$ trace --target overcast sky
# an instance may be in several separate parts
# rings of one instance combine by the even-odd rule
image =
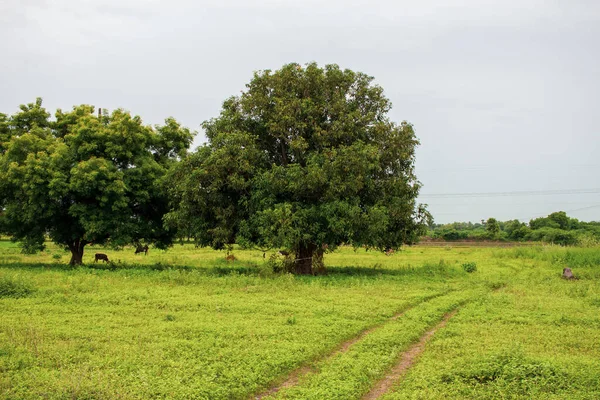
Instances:
[[[218,115],[223,100],[242,91],[255,70],[276,69],[289,62],[333,64],[372,75],[392,102],[391,120],[412,122],[421,141],[417,154],[417,176],[424,186],[421,197],[439,223],[495,218],[528,220],[560,209],[581,220],[600,220],[600,0],[461,0],[368,1],[134,0],[0,0],[0,112],[14,113],[19,105],[41,97],[49,111],[84,103],[111,109],[123,107],[142,117],[146,123],[157,124],[170,115],[196,131],[202,121]],[[200,131],[196,145],[205,140]],[[462,193],[485,194],[457,196]]]

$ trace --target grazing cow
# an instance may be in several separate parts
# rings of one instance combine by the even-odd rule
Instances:
[[[145,253],[146,256],[149,248],[148,245],[142,246],[140,246],[138,245],[135,251],[135,254],[142,253],[142,252]]]
[[[102,260],[107,263],[110,262],[107,255],[102,253],[96,253],[95,256],[95,262],[98,262],[98,260]]]
[[[389,248],[385,250],[385,254],[388,256],[392,255],[395,251],[391,248]]]

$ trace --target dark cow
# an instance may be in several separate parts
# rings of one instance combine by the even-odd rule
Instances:
[[[146,246],[137,246],[136,251],[135,249],[135,254],[141,253],[143,252],[146,256],[149,248],[148,245],[144,245]]]
[[[95,256],[95,262],[98,262],[98,260],[103,260],[103,261],[108,263],[109,261],[108,256],[106,254],[100,253],[96,253]]]

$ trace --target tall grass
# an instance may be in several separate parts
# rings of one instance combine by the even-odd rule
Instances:
[[[545,261],[555,264],[563,264],[570,267],[600,268],[600,247],[592,247],[588,248],[576,247],[568,247],[552,245],[547,246],[523,247],[499,250],[495,252],[495,256],[501,258],[524,258]]]

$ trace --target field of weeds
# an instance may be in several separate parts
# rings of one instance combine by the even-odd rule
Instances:
[[[600,249],[547,247],[491,248],[441,248],[411,247],[390,256],[346,248],[325,256],[328,274],[315,277],[273,273],[262,252],[235,250],[235,261],[225,261],[225,254],[188,245],[136,255],[131,247],[119,251],[89,247],[84,256],[84,267],[68,267],[69,254],[52,245],[39,255],[22,255],[16,245],[2,240],[0,250],[0,398],[15,399],[145,399],[149,398],[210,399],[344,399],[383,398],[387,399],[514,398],[600,399]],[[561,279],[562,268],[569,266],[579,279],[570,281]],[[95,252],[107,253],[112,263],[93,263]]]

